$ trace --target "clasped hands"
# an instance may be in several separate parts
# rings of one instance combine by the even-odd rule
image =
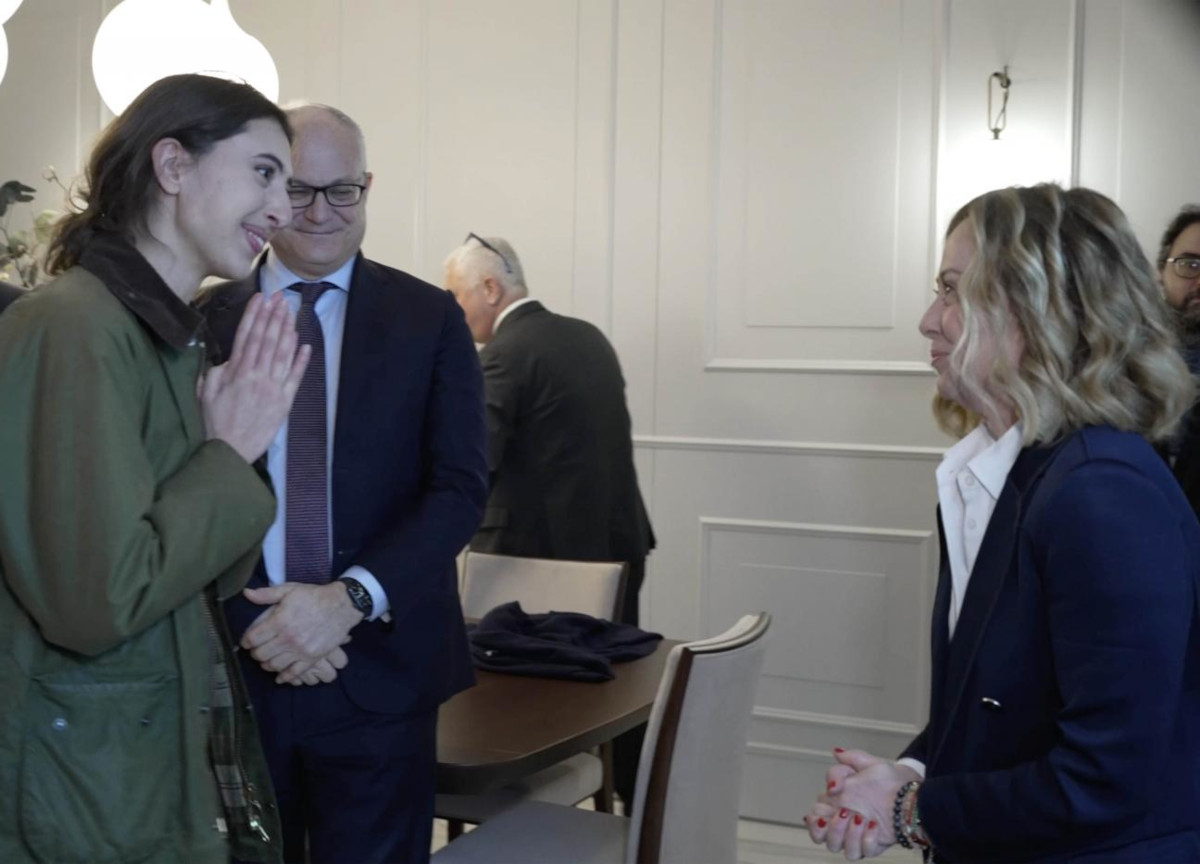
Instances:
[[[921,776],[910,767],[860,751],[834,748],[835,765],[826,772],[826,788],[804,818],[813,842],[825,845],[832,852],[844,852],[847,859],[852,861],[876,856],[896,842],[893,824],[893,808],[896,796],[903,784],[911,780],[922,780]]]
[[[240,645],[267,671],[277,673],[276,683],[298,686],[332,682],[347,664],[348,659],[342,647],[350,641],[350,630],[363,619],[362,613],[355,609],[342,582],[335,582],[319,585],[290,582],[263,588],[245,589],[244,596],[253,603],[268,607],[244,633]]]

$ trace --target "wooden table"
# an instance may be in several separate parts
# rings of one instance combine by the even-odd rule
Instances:
[[[437,792],[461,794],[479,793],[496,784],[533,773],[609,740],[647,720],[670,649],[679,642],[662,639],[653,654],[632,662],[613,664],[615,679],[601,683],[587,683],[476,671],[477,685],[453,697],[441,707],[438,722]]]

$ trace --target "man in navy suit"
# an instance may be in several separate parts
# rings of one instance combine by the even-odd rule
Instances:
[[[360,255],[370,183],[361,131],[349,117],[327,106],[308,105],[288,112],[294,128],[291,226],[279,232],[251,279],[218,288],[205,308],[214,338],[227,350],[246,303],[254,292],[284,292],[297,313],[297,331],[314,352],[287,424],[281,429],[262,466],[279,499],[278,515],[264,542],[262,563],[243,596],[227,603],[226,619],[242,647],[243,673],[256,709],[282,817],[286,861],[420,862],[428,859],[433,812],[437,707],[473,681],[453,562],[480,522],[487,491],[482,379],[471,337],[458,307],[444,291]],[[262,242],[247,228],[247,243]]]

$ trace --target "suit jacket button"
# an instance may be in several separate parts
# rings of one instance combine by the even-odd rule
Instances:
[[[984,709],[995,712],[999,712],[1003,711],[1003,706],[999,701],[990,697],[982,697],[981,704]]]

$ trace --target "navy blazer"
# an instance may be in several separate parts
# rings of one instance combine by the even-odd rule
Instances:
[[[1095,426],[1072,434],[1052,447],[1025,448],[1012,469],[982,543],[952,640],[948,636],[950,577],[942,535],[942,565],[933,617],[930,723],[904,753],[926,763],[927,779],[920,790],[919,811],[941,860],[957,862],[1200,862],[1200,525],[1166,465],[1141,437]]]
[[[480,366],[461,310],[450,294],[402,272],[365,259],[360,252],[354,268],[346,312],[331,477],[333,575],[359,564],[376,576],[388,596],[393,622],[364,622],[355,628],[346,650],[350,662],[337,679],[357,706],[370,711],[401,714],[427,711],[474,681],[457,588],[456,558],[480,523],[487,494],[486,438]],[[226,357],[245,306],[258,288],[258,272],[244,280],[215,288],[203,308],[220,355]],[[235,641],[263,609],[238,596],[225,604]],[[268,584],[260,561],[250,587]],[[266,478],[265,458],[258,467]]]

